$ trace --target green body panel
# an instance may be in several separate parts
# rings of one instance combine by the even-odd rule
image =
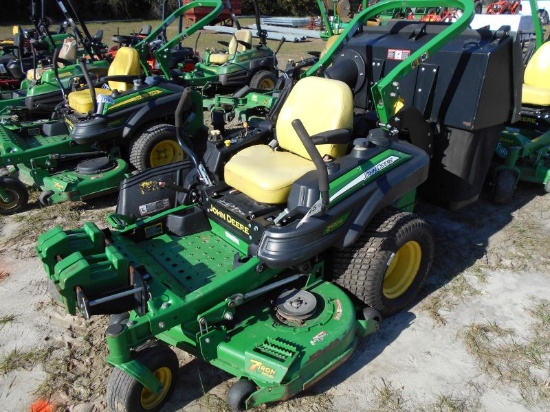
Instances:
[[[19,123],[11,126],[4,124],[0,124],[0,166],[21,164],[19,163],[30,164],[31,160],[40,161],[36,158],[43,158],[42,164],[49,166],[54,165],[46,163],[50,154],[63,154],[84,152],[90,150],[83,147],[70,144],[71,140],[67,134],[63,134],[54,136],[44,136],[42,133],[42,127],[46,124],[56,122],[54,121],[45,120],[31,123]]]
[[[50,191],[54,192],[49,199],[49,203],[52,204],[68,201],[86,200],[110,192],[114,192],[118,190],[121,181],[125,175],[129,172],[127,163],[121,159],[113,160],[117,164],[114,168],[100,173],[88,174],[79,173],[76,169],[65,169],[56,173],[52,173],[42,167],[34,168],[23,165],[18,165],[20,179],[25,183],[38,185],[44,191]]]
[[[262,48],[249,50],[237,53],[232,58],[222,65],[216,65],[208,63],[210,53],[205,53],[205,63],[197,63],[194,70],[190,72],[184,73],[184,80],[191,86],[204,86],[209,83],[214,82],[219,82],[219,76],[236,74],[251,69],[251,61],[264,58],[273,58],[274,52],[266,47]]]
[[[526,181],[546,185],[550,180],[550,129],[538,137],[536,131],[521,130],[509,127],[502,132],[495,152],[502,160],[502,164],[497,167],[496,170],[509,169],[514,171],[520,181]]]
[[[383,152],[366,162],[362,163],[348,173],[331,182],[329,191],[330,195],[330,206],[333,206],[340,202],[363,187],[384,174],[410,159],[410,155],[391,149]]]
[[[110,115],[131,106],[135,104],[140,104],[160,98],[174,93],[173,91],[160,87],[155,86],[145,90],[141,90],[127,94],[115,99],[115,104],[105,104],[105,107],[103,111],[103,115]]]

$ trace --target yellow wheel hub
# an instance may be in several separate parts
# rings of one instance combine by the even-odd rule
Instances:
[[[258,86],[259,86],[259,89],[266,90],[270,90],[274,88],[274,83],[271,79],[267,78],[261,81]]]
[[[162,390],[158,393],[151,392],[148,388],[144,387],[141,394],[141,404],[144,409],[148,410],[153,409],[161,403],[166,396],[171,385],[172,381],[172,374],[171,370],[167,367],[162,367],[153,372],[154,376],[162,383]]]
[[[415,241],[409,241],[400,248],[391,259],[385,274],[383,285],[383,295],[389,299],[394,299],[399,297],[406,292],[413,282],[418,272],[420,266],[422,255],[422,251],[419,243]]]
[[[184,158],[184,152],[176,141],[168,140],[163,140],[156,144],[152,149],[149,158],[150,167],[156,167],[161,166],[183,160]]]

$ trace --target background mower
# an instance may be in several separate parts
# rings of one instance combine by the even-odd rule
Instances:
[[[270,90],[274,88],[278,76],[277,69],[276,53],[284,41],[280,42],[277,51],[273,52],[267,45],[266,39],[267,33],[261,27],[259,11],[257,1],[253,0],[255,10],[257,33],[259,40],[258,46],[253,44],[252,32],[247,29],[242,29],[238,20],[232,11],[230,1],[226,0],[227,7],[230,11],[237,30],[231,37],[230,42],[219,42],[227,48],[221,51],[215,50],[207,50],[204,55],[203,61],[196,64],[194,70],[184,74],[182,77],[189,86],[200,88],[202,94],[207,97],[211,97],[216,94],[229,94],[247,85],[254,89]],[[209,102],[205,102],[205,107],[209,106]]]
[[[534,52],[528,60],[524,72],[521,99],[521,115],[505,128],[500,136],[496,150],[491,183],[492,187],[491,198],[497,204],[509,203],[512,199],[518,181],[524,181],[541,184],[546,192],[550,194],[550,46],[550,42],[543,43],[543,34],[539,19],[535,12],[537,8],[536,0],[531,0],[531,8],[536,37],[531,41],[535,44],[533,48]],[[532,52],[531,44],[527,52]]]
[[[107,403],[113,411],[159,410],[173,390],[178,369],[177,357],[165,344],[189,351],[238,378],[227,394],[229,406],[240,411],[260,404],[284,400],[311,386],[350,356],[359,338],[375,331],[380,318],[400,311],[414,299],[430,269],[434,247],[428,224],[410,212],[414,205],[415,189],[425,181],[434,165],[428,153],[436,152],[430,121],[451,127],[471,119],[470,134],[459,133],[462,142],[490,135],[493,153],[499,133],[474,134],[476,129],[500,130],[515,106],[512,91],[503,90],[502,83],[487,83],[477,98],[499,95],[502,106],[483,111],[457,113],[455,103],[465,104],[459,87],[449,92],[448,72],[471,84],[471,75],[486,82],[492,76],[479,74],[480,69],[503,72],[512,86],[513,66],[501,64],[514,55],[516,40],[507,34],[466,28],[473,17],[473,3],[468,0],[411,0],[409,5],[458,7],[465,11],[453,25],[400,21],[381,27],[365,27],[366,20],[386,10],[399,7],[399,2],[385,1],[359,12],[325,55],[293,87],[278,113],[276,122],[260,121],[234,133],[211,133],[203,147],[182,133],[182,116],[176,115],[177,139],[189,160],[149,170],[128,178],[122,183],[116,213],[107,218],[113,228],[100,230],[93,222],[73,231],[55,227],[39,237],[37,251],[68,312],[88,317],[99,314],[112,314],[106,333],[109,363],[114,366],[107,388]],[[177,111],[186,110],[192,90],[183,93]],[[428,95],[417,94],[420,81],[428,89]],[[440,86],[446,98],[443,108]]]
[[[44,205],[69,200],[84,200],[118,189],[119,184],[129,167],[126,158],[138,170],[182,160],[184,155],[175,138],[173,130],[174,112],[184,87],[159,76],[148,76],[144,82],[139,63],[147,75],[149,69],[144,57],[148,52],[149,36],[134,48],[125,47],[120,49],[109,67],[108,76],[101,79],[108,88],[94,82],[85,63],[81,62],[81,69],[90,87],[68,93],[66,106],[59,107],[52,119],[28,122],[8,117],[0,127],[0,165],[3,169],[0,179],[0,213],[7,214],[19,212],[25,207],[29,196],[25,186],[39,186],[42,191],[38,201]],[[203,121],[202,101],[198,92],[190,93],[190,103],[184,112],[185,130],[191,138],[207,135]],[[201,5],[212,8],[211,12],[193,26],[178,35],[177,39],[184,38],[218,15],[222,8],[220,0],[201,1]],[[172,13],[150,36],[156,38],[163,28],[198,3],[192,2]],[[162,54],[156,58],[167,71],[169,56]],[[163,45],[169,50],[170,42]],[[158,51],[163,52],[163,46]]]
[[[25,78],[18,89],[1,92],[0,97],[0,112],[11,116],[15,114],[27,120],[33,118],[37,119],[49,117],[53,112],[56,106],[63,101],[63,93],[67,94],[81,85],[84,81],[84,77],[79,60],[86,61],[88,69],[96,78],[106,75],[110,61],[105,54],[106,48],[102,43],[102,30],[91,36],[84,22],[79,17],[70,0],[57,0],[57,4],[63,13],[65,18],[63,26],[63,38],[49,32],[49,25],[41,22],[42,20],[49,21],[49,19],[34,19],[36,27],[40,29],[40,33],[54,44],[58,50],[55,63],[52,58],[35,59],[35,65],[24,73]],[[32,1],[32,11],[37,7],[36,1]],[[54,69],[54,62],[57,72]]]

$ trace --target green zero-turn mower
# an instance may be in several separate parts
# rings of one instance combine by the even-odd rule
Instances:
[[[499,139],[495,157],[497,161],[492,175],[492,200],[496,203],[507,203],[511,201],[518,181],[524,181],[542,184],[546,192],[550,194],[550,42],[543,43],[543,34],[540,22],[536,0],[530,0],[533,13],[533,22],[535,29],[535,51],[526,63],[521,91],[521,112],[514,123],[509,124],[503,131]]]
[[[114,366],[107,388],[107,404],[114,411],[154,411],[161,408],[176,385],[179,361],[168,345],[188,351],[238,378],[227,394],[231,409],[243,410],[260,404],[285,400],[309,387],[350,357],[360,338],[376,331],[381,316],[391,315],[406,307],[415,297],[430,268],[435,246],[427,224],[411,212],[415,191],[430,173],[429,123],[399,107],[414,107],[400,93],[411,98],[409,82],[420,82],[428,89],[446,77],[467,76],[470,62],[475,65],[475,77],[487,78],[478,69],[510,71],[501,59],[509,58],[515,43],[509,35],[466,29],[474,13],[471,0],[410,0],[410,5],[441,5],[463,8],[464,13],[453,25],[409,22],[368,29],[363,22],[400,2],[384,1],[358,14],[341,35],[338,52],[323,56],[315,70],[320,76],[307,75],[296,83],[280,108],[276,122],[258,121],[239,131],[222,135],[213,130],[202,149],[182,132],[182,116],[176,115],[176,135],[189,160],[148,170],[122,181],[116,212],[108,218],[112,228],[99,229],[93,222],[71,231],[56,227],[38,237],[37,251],[50,281],[55,285],[67,312],[88,317],[99,314],[112,314],[105,336],[109,350],[107,361]],[[513,100],[500,84],[486,84],[508,102],[506,110],[493,106],[484,126],[510,114]],[[441,96],[434,90],[431,96],[416,96],[420,107],[440,108]],[[457,97],[447,92],[449,82],[443,82],[446,109],[455,112],[454,99],[472,95],[472,87]],[[182,95],[176,112],[186,110],[192,92],[189,88]],[[429,68],[431,75],[422,79],[422,72]],[[493,56],[501,61],[493,69]],[[375,69],[375,84],[369,85]],[[440,119],[454,120],[458,114]]]
[[[57,0],[58,5],[65,17],[62,34],[50,33],[47,17],[33,17],[36,29],[48,44],[52,44],[52,55],[55,55],[54,50],[58,49],[56,64],[58,72],[57,76],[53,68],[53,56],[47,57],[33,56],[33,63],[30,67],[24,66],[18,66],[20,70],[26,69],[22,73],[23,81],[18,89],[2,91],[0,95],[0,113],[7,113],[18,112],[27,109],[26,117],[41,118],[48,117],[53,111],[56,105],[63,101],[63,92],[67,93],[77,87],[83,80],[83,74],[79,63],[79,59],[85,59],[88,65],[89,71],[97,77],[107,75],[109,61],[104,54],[106,47],[101,43],[103,32],[100,30],[92,37],[85,24],[78,16],[70,0]],[[36,15],[37,0],[31,1],[32,16]],[[18,42],[22,41],[21,36],[17,36]]]
[[[280,43],[276,52],[267,47],[267,32],[261,28],[259,9],[256,0],[253,0],[255,10],[257,33],[260,44],[254,45],[251,30],[241,28],[240,23],[232,11],[230,1],[226,0],[228,8],[234,21],[237,31],[231,35],[230,41],[220,41],[219,43],[226,47],[222,50],[206,50],[202,61],[196,64],[194,70],[184,73],[183,77],[187,85],[198,88],[205,97],[212,97],[216,94],[229,94],[238,90],[244,86],[249,86],[253,89],[270,90],[274,88],[278,76],[277,69],[276,53],[283,43],[284,39]],[[209,102],[205,100],[205,106],[209,107]]]
[[[176,10],[156,29],[134,48],[121,47],[109,67],[107,76],[100,79],[103,83],[94,82],[85,62],[81,62],[80,67],[89,87],[67,94],[67,105],[59,106],[52,118],[32,121],[5,116],[0,128],[0,214],[9,214],[21,211],[29,200],[26,186],[38,186],[42,191],[38,201],[44,205],[70,200],[84,200],[117,190],[120,182],[129,169],[126,159],[138,170],[182,160],[184,155],[174,136],[174,112],[184,87],[162,76],[151,76],[145,60],[149,55],[149,44],[172,22],[200,2],[192,2]],[[198,91],[190,95],[185,115],[185,131],[192,139],[207,135],[203,122],[202,100]],[[221,0],[203,0],[200,5],[212,8],[209,14],[175,37],[180,39],[199,29],[217,16],[222,10]],[[155,56],[162,69],[170,66],[171,40],[158,49]],[[148,76],[144,79],[140,66]]]
[[[41,1],[42,5],[40,15],[38,11],[38,0],[31,0],[30,4],[31,14],[31,19],[34,25],[33,29],[25,29],[17,25],[13,27],[13,39],[9,40],[5,40],[1,42],[0,66],[0,89],[5,90],[17,89],[22,81],[26,76],[27,71],[35,67],[39,60],[51,58],[54,49],[68,36],[63,27],[56,33],[46,35],[45,30],[50,24],[50,20],[44,15],[44,0]]]

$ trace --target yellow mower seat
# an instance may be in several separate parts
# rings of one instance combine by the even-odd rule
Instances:
[[[110,64],[107,76],[118,76],[122,75],[135,76],[139,76],[140,72],[140,68],[139,55],[136,49],[129,47],[121,47],[118,50],[112,63]],[[68,98],[69,106],[78,113],[85,114],[93,110],[93,103],[89,89],[85,89],[69,93]],[[108,81],[109,89],[99,88],[95,88],[96,95],[102,94],[107,95],[111,95],[114,90],[121,92],[127,91],[133,87],[133,82],[128,83],[119,81]]]
[[[210,55],[209,60],[211,64],[221,65],[225,63],[231,59],[236,53],[246,51],[246,46],[238,41],[241,41],[251,45],[252,39],[252,34],[250,30],[242,29],[236,31],[232,36],[229,44],[227,53],[214,53]]]
[[[297,82],[281,109],[275,128],[280,150],[275,150],[267,145],[252,146],[241,151],[229,160],[224,169],[224,178],[227,184],[247,195],[258,202],[273,204],[286,203],[292,184],[309,171],[315,170],[315,166],[291,124],[293,120],[300,119],[309,135],[341,128],[351,129],[353,125],[353,95],[350,88],[342,81],[317,77],[308,77]],[[326,144],[316,146],[322,157],[327,155],[333,158],[337,158],[345,154],[348,148],[347,144]]]
[[[522,92],[522,103],[539,106],[550,106],[550,42],[545,42],[534,54],[529,61],[525,69],[524,76],[524,82]]]

